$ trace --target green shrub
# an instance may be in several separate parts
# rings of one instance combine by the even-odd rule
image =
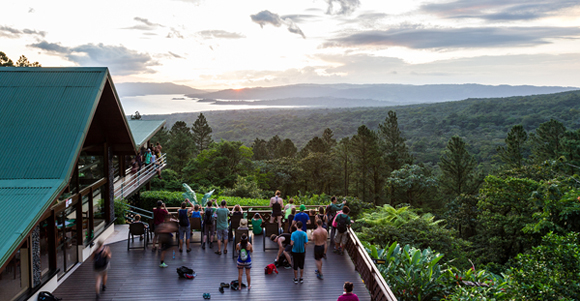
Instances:
[[[146,210],[151,210],[156,207],[158,199],[159,200],[163,201],[167,207],[179,207],[184,200],[182,191],[145,191],[140,194],[140,199],[141,199],[139,207]]]
[[[114,202],[114,204],[115,224],[124,224],[126,223],[125,216],[125,211],[129,209],[127,205],[127,201],[124,199],[117,198]],[[100,199],[98,203],[99,207],[100,207],[99,212],[99,217],[105,218],[104,217],[103,215],[105,211],[104,208],[104,199]]]
[[[262,194],[262,190],[258,187],[258,183],[254,179],[250,177],[246,177],[238,176],[233,188],[229,189],[229,188],[224,189],[223,194],[227,196],[247,197],[252,198],[260,198]]]

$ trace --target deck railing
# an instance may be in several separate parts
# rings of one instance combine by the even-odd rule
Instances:
[[[349,228],[348,231],[348,240],[345,248],[354,264],[356,270],[360,275],[364,282],[371,296],[371,299],[375,301],[397,301],[397,300],[379,271],[353,230]]]
[[[118,183],[115,183],[116,188],[114,194],[116,198],[123,198],[134,191],[142,184],[146,183],[151,178],[156,175],[157,169],[163,169],[167,165],[166,154],[162,154],[158,160],[159,164],[143,164],[141,169],[135,174],[131,174],[131,168],[128,168],[125,173],[126,175],[124,178],[122,183],[117,187]]]

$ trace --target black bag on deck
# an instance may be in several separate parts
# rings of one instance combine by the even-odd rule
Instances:
[[[177,272],[179,276],[180,277],[189,279],[193,279],[195,273],[194,270],[184,266],[179,267],[181,268],[177,268]]]
[[[59,301],[63,299],[55,297],[52,293],[45,291],[43,291],[39,293],[37,300],[40,301]]]

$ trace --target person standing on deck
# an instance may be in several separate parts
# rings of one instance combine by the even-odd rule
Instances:
[[[319,219],[316,220],[317,227],[315,231],[311,234],[314,242],[314,256],[316,263],[317,268],[315,272],[317,276],[321,281],[323,279],[322,268],[322,259],[326,254],[327,248],[327,244],[328,232],[322,227],[323,221]]]
[[[302,222],[298,220],[297,225],[297,230],[291,236],[292,251],[294,274],[294,283],[297,284],[298,282],[302,283],[304,282],[303,278],[305,255],[305,248],[308,243],[308,238],[306,233],[302,229]],[[297,270],[300,269],[300,278],[298,281],[298,275]]]
[[[291,234],[287,233],[283,233],[279,235],[272,234],[270,238],[273,242],[277,243],[279,247],[276,259],[275,260],[275,266],[278,267],[281,265],[286,269],[292,268],[291,264],[292,262],[290,254],[291,254],[293,246],[291,244]],[[285,258],[286,262],[283,262]]]
[[[279,230],[282,226],[281,225],[282,215],[283,217],[282,208],[284,207],[283,203],[283,199],[279,196],[281,196],[281,191],[277,190],[274,197],[271,198],[269,206],[270,207],[272,208],[272,212],[270,220],[270,223],[273,223],[276,218],[278,225]]]
[[[296,214],[293,221],[292,226],[296,225],[297,228],[301,228],[297,226],[298,222],[301,222],[301,227],[302,231],[306,232],[307,230],[307,224],[311,224],[310,218],[308,214],[304,212],[306,208],[304,204],[300,204],[300,213]]]
[[[334,239],[336,231],[336,229],[332,226],[336,213],[341,210],[346,203],[346,198],[342,203],[338,204],[336,196],[331,197],[331,204],[328,206],[327,211],[327,218],[328,228],[330,231],[330,240],[331,245],[334,245]]]
[[[205,209],[203,219],[203,228],[204,234],[202,246],[202,249],[205,249],[206,243],[207,242],[209,236],[209,248],[213,248],[213,242],[215,229],[214,218],[214,214],[215,210],[212,207],[213,202],[211,200],[207,202],[207,206]],[[212,200],[215,201],[217,204],[217,200]]]
[[[226,201],[222,199],[220,206],[216,211],[217,218],[216,223],[216,228],[218,243],[218,249],[215,253],[219,255],[222,255],[221,249],[222,241],[223,239],[223,254],[227,254],[228,232],[228,217],[230,213],[226,206]]]
[[[240,243],[237,244],[236,249],[239,253],[237,261],[238,275],[238,290],[242,288],[242,284],[243,270],[245,269],[246,273],[246,277],[248,282],[248,290],[252,289],[251,288],[251,279],[250,275],[251,263],[251,258],[250,254],[254,251],[252,245],[248,241],[248,237],[245,233],[242,234]]]
[[[179,252],[183,251],[182,247],[185,239],[185,241],[187,252],[191,251],[190,245],[191,233],[191,226],[189,221],[189,217],[191,213],[194,209],[193,205],[189,199],[185,199],[185,200],[181,205],[181,209],[178,210],[179,230],[178,229],[179,248]],[[189,202],[190,208],[185,208]]]

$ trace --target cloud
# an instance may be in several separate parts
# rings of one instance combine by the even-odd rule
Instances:
[[[290,19],[294,22],[299,22],[297,23],[304,22],[310,20],[319,18],[320,17],[315,15],[299,14],[296,14],[292,15],[285,15],[281,16],[281,19]]]
[[[14,28],[6,26],[0,26],[0,37],[13,38],[18,38],[22,36],[23,35],[35,35],[43,37],[46,35],[46,32],[42,31],[33,30],[29,29],[25,29],[21,30]]]
[[[576,0],[551,1],[541,0],[512,0],[508,1],[502,0],[480,0],[476,1],[470,0],[458,0],[444,3],[432,3],[421,6],[420,11],[427,13],[436,15],[443,18],[477,18],[492,21],[509,21],[532,20],[557,15],[565,12],[564,10],[580,6],[580,1]]]
[[[160,27],[166,27],[158,23],[154,23],[149,21],[148,19],[139,17],[134,17],[134,20],[141,23],[130,27],[122,28],[125,29],[129,29],[138,30],[149,31],[154,30]]]
[[[35,9],[31,7],[30,7],[28,11],[28,13],[34,13],[35,11]]]
[[[179,58],[182,59],[185,58],[181,56],[170,51],[168,53],[175,58]]]
[[[338,38],[332,39],[324,43],[322,47],[380,47],[399,46],[416,49],[474,48],[503,47],[524,47],[551,43],[548,39],[571,38],[576,38],[580,36],[580,28],[574,27],[490,27],[468,28],[423,28],[419,26],[407,26],[405,27],[381,31],[377,30],[361,32]]]
[[[350,14],[356,10],[360,5],[360,0],[324,0],[327,2],[328,6],[326,13],[332,15],[346,15]],[[338,7],[334,5],[335,1],[338,5]]]
[[[207,39],[217,38],[226,39],[236,39],[245,38],[245,36],[239,33],[232,32],[228,32],[223,30],[207,30],[203,31],[199,31],[198,33],[202,38]]]
[[[305,39],[305,36],[301,29],[289,18],[283,19],[277,14],[271,12],[267,10],[265,10],[251,16],[252,21],[258,24],[263,28],[265,25],[270,24],[276,27],[279,27],[283,25],[287,26],[288,31],[292,33],[299,34]]]
[[[169,29],[172,30],[167,34],[166,38],[177,38],[184,39],[184,37],[181,33],[181,32],[174,28]]]
[[[115,46],[105,45],[101,43],[97,44],[86,44],[74,47],[68,47],[55,43],[50,43],[46,41],[42,41],[28,46],[44,50],[48,52],[62,57],[67,60],[75,63],[81,66],[99,66],[108,67],[114,75],[125,75],[145,73],[154,73],[156,72],[148,67],[159,65],[152,59],[150,55],[145,53],[140,53],[134,50],[128,49],[123,46]]]

